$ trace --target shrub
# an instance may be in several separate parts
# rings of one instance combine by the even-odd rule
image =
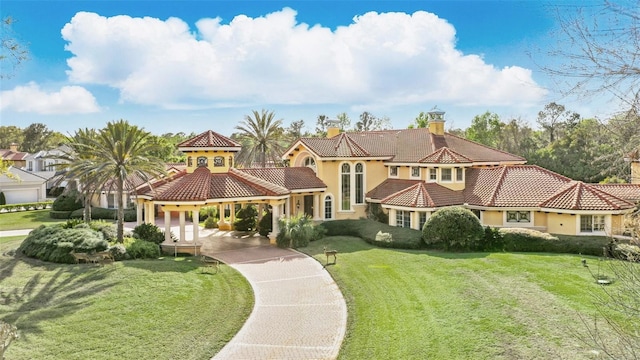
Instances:
[[[218,225],[213,216],[208,216],[204,222],[204,228],[209,229],[217,228],[218,226]]]
[[[70,219],[65,223],[63,224],[63,228],[67,229],[74,228],[78,225],[83,223],[83,220],[79,219]]]
[[[76,191],[72,191],[68,193],[58,196],[54,201],[52,205],[52,210],[59,211],[72,211],[83,208],[82,202],[80,198],[80,194]]]
[[[295,248],[307,246],[313,237],[314,233],[314,225],[310,216],[300,214],[299,215],[288,217],[283,217],[279,219],[279,224],[280,230],[276,237],[276,243],[278,247],[284,248],[288,247]]]
[[[110,252],[114,259],[114,261],[118,261],[127,260],[129,257],[125,246],[121,244],[117,244],[110,247],[109,247],[108,251]]]
[[[127,247],[126,251],[130,258],[135,259],[154,259],[160,257],[160,249],[158,245],[151,242],[145,241],[140,239],[136,239],[131,245]]]
[[[43,225],[32,231],[22,243],[18,250],[24,255],[46,261],[61,263],[74,263],[74,258],[70,253],[72,250],[78,252],[91,252],[102,251],[107,249],[108,244],[100,233],[85,227],[65,229],[62,225],[47,226]]]
[[[474,250],[483,251],[500,251],[504,249],[504,239],[499,229],[494,227],[486,226],[484,229],[484,237],[478,243]]]
[[[106,241],[111,242],[115,241],[117,237],[117,231],[116,227],[113,223],[109,223],[101,220],[97,221],[93,221],[89,224],[92,229],[101,233]]]
[[[54,219],[69,219],[72,212],[73,211],[60,211],[50,210],[49,212],[49,216]]]
[[[457,206],[453,206],[440,209],[431,215],[425,224],[423,230],[423,239],[427,245],[441,246],[447,250],[469,250],[476,247],[478,241],[484,237],[484,230],[479,220],[470,210]]]
[[[6,198],[4,192],[0,192],[0,205],[6,205]]]
[[[144,223],[137,226],[133,229],[133,236],[136,238],[156,244],[161,244],[164,240],[164,234],[155,224]]]
[[[389,243],[393,241],[393,239],[392,234],[388,233],[383,233],[382,231],[378,231],[377,235],[376,233],[375,241],[378,242],[387,242]]]
[[[269,211],[267,211],[259,222],[258,225],[258,233],[262,236],[267,236],[272,230],[272,213]]]
[[[240,209],[236,214],[236,219],[234,223],[234,228],[239,231],[252,231],[256,229],[256,218],[258,214],[256,207],[253,205],[249,205]]]
[[[423,243],[422,238],[422,232],[418,230],[391,226],[387,224],[383,224],[371,219],[361,219],[357,220],[337,220],[325,222],[319,225],[326,230],[326,236],[337,236],[339,235],[359,237],[369,243],[380,247],[408,249],[416,249],[422,247]],[[393,241],[389,242],[383,241],[376,241],[376,236],[378,232],[382,232],[391,234]]]
[[[91,207],[91,218],[97,220],[117,220],[117,209],[112,209],[96,207]],[[124,209],[124,222],[130,222],[135,221],[137,216],[135,209]],[[70,218],[83,218],[83,213],[84,209],[77,209],[71,213]]]
[[[640,262],[640,247],[636,246],[636,245],[615,243],[612,253],[613,257],[618,259],[630,261],[635,262]]]
[[[389,220],[389,217],[387,213],[386,214],[380,204],[376,203],[369,203],[368,202],[366,211],[367,215],[367,218],[371,219],[384,224],[388,224]]]
[[[200,208],[199,213],[199,217],[200,221],[205,221],[210,218],[214,218],[214,222],[217,214],[217,208],[218,207],[215,206],[211,207],[204,207]]]
[[[553,244],[554,242],[558,242],[558,238],[547,233],[543,233],[537,230],[520,228],[501,228],[499,231],[503,238],[505,251],[520,252],[561,252],[557,250],[558,244]],[[599,254],[603,254],[601,250]]]

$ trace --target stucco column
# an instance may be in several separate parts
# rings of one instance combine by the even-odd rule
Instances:
[[[232,226],[235,222],[236,205],[235,203],[231,203],[230,206],[230,222]]]
[[[165,237],[165,242],[170,243],[171,243],[172,239],[171,238],[171,212],[166,210],[164,212],[164,217]]]
[[[149,216],[148,223],[155,225],[155,206],[153,202],[149,202],[148,205],[148,212]]]
[[[269,235],[270,243],[275,245],[276,241],[276,237],[279,232],[279,229],[278,220],[280,216],[280,204],[273,204],[272,207],[272,230],[270,234]]]
[[[108,206],[107,196],[106,192],[102,192],[100,193],[99,202],[99,206],[105,208],[109,207]]]
[[[262,203],[258,203],[257,205],[257,209],[258,213],[257,220],[258,224],[260,222],[263,216],[264,207],[263,209],[264,204]]]
[[[180,241],[186,241],[185,221],[185,212],[181,210],[180,212],[179,210],[179,217],[180,235]]]
[[[143,208],[145,203],[143,202],[137,202],[136,205],[136,223],[137,225],[141,225],[143,222]]]
[[[394,226],[396,226],[396,210],[394,209],[389,209],[389,225]]]
[[[196,242],[199,238],[199,209],[195,209],[197,210],[192,211],[193,229],[193,241]]]
[[[316,221],[320,220],[320,195],[321,194],[317,193],[313,195],[313,220],[317,220]]]

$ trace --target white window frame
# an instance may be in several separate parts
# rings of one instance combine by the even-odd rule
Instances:
[[[339,164],[339,212],[349,212],[353,211],[352,208],[354,196],[353,187],[352,188],[353,182],[353,175],[354,171],[352,171],[352,164],[348,162],[343,162]],[[349,165],[349,175],[348,179],[349,193],[349,209],[344,209],[343,205],[344,205],[345,196],[343,192],[344,180],[344,175],[347,174],[343,172],[344,165]]]
[[[584,215],[579,215],[577,227],[578,227],[579,233],[586,234],[605,234],[608,227],[608,219],[606,215],[602,214],[586,214]],[[582,226],[582,219],[588,217],[591,221],[591,230],[584,230]],[[602,222],[596,222],[596,216]],[[600,230],[600,226],[602,227]]]
[[[324,220],[331,220],[335,219],[335,205],[334,198],[332,194],[326,194],[323,199],[323,205],[322,203],[323,209],[323,216]],[[331,217],[327,217],[327,209],[326,205],[328,200],[330,204],[329,215]]]
[[[352,204],[359,205],[365,204],[366,182],[365,176],[366,172],[366,167],[363,162],[359,162],[354,165],[353,169],[354,169],[352,176],[352,184],[353,192]],[[360,192],[361,198],[359,203],[358,200],[358,180],[357,182],[358,175],[361,175],[362,182]],[[362,167],[362,171],[358,173],[357,169],[359,165]]]
[[[528,224],[533,225],[533,211],[510,210],[508,211],[504,211],[504,223],[508,225],[513,224],[519,225]],[[523,215],[526,213],[527,215]],[[512,218],[510,221],[510,217]]]
[[[395,216],[396,218],[396,222],[395,226],[398,227],[411,228],[411,212],[406,210],[396,210]],[[401,223],[397,222],[400,217]]]
[[[317,173],[317,167],[315,159],[311,156],[308,156],[303,159],[303,166],[311,168],[314,172],[315,173]]]
[[[456,182],[464,182],[464,168],[460,167],[455,169],[456,174],[455,179]]]
[[[427,181],[432,182],[437,182],[438,178],[438,173],[437,168],[429,168]],[[432,175],[434,176],[432,179]]]
[[[410,178],[415,179],[420,179],[421,177],[421,168],[418,166],[411,166],[410,169]],[[414,170],[417,169],[417,175],[414,175]]]
[[[425,211],[421,211],[423,212],[418,212],[418,223],[419,227],[418,230],[422,230],[424,225],[429,218],[429,213]],[[424,217],[424,222],[422,219],[423,215]]]
[[[446,183],[450,183],[453,182],[453,169],[449,168],[441,168],[440,171],[440,182]],[[445,179],[444,177],[445,173],[445,170],[448,170],[449,175],[449,179]]]
[[[389,166],[389,177],[393,178],[397,178],[399,175],[399,166],[395,166],[391,165],[393,166]],[[394,171],[392,170],[395,170],[395,174],[393,174]]]

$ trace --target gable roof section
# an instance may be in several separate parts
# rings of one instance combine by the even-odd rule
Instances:
[[[218,133],[208,130],[190,139],[186,140],[176,146],[179,148],[210,148],[233,147],[231,148],[241,147],[241,144],[233,140]]]
[[[473,163],[470,159],[452,150],[447,147],[442,147],[434,152],[428,155],[424,158],[418,161],[422,163],[445,164],[452,164],[469,163]]]
[[[393,179],[387,179],[370,191],[366,193],[365,197],[376,202],[382,201],[384,199],[398,192],[413,186],[418,183],[423,181],[419,180]]]
[[[9,172],[17,177],[17,179],[11,178],[4,174],[0,174],[0,182],[7,183],[18,183],[25,182],[23,183],[29,182],[43,183],[47,181],[47,179],[36,174],[13,166],[9,166],[7,170]]]
[[[422,181],[382,199],[381,204],[405,207],[424,208],[431,208],[463,204],[464,198],[462,191],[454,191],[435,183],[426,183]]]
[[[566,187],[539,205],[543,208],[547,208],[571,210],[621,210],[633,208],[633,204],[582,182],[577,181],[573,181]]]
[[[20,161],[24,160],[28,157],[29,153],[27,152],[15,152],[11,150],[7,149],[0,149],[0,159],[7,161]]]
[[[522,163],[527,162],[524,158],[488,147],[484,145],[446,133],[442,135],[432,135],[426,127],[418,129],[411,129],[355,132],[346,132],[332,138],[302,138],[285,152],[285,156],[296,148],[300,143],[307,147],[310,151],[322,158],[342,158],[377,157],[400,163],[416,163],[438,150],[445,147],[454,152],[457,158],[465,158],[472,162],[501,162]]]
[[[548,199],[572,180],[568,178],[535,165],[513,165],[490,168],[474,168],[466,170],[466,187],[464,191],[465,202],[471,205],[476,205],[488,207],[538,207],[540,203]]]
[[[621,199],[631,202],[636,202],[640,201],[640,184],[589,184],[595,188],[608,193]]]
[[[327,186],[322,180],[317,177],[313,170],[307,167],[286,167],[284,168],[260,168],[234,169],[235,172],[245,173],[268,182],[289,190],[315,189],[320,188],[326,188]]]

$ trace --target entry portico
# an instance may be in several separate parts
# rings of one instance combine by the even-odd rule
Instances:
[[[283,215],[296,215],[303,212],[316,219],[320,219],[319,207],[320,195],[326,190],[326,186],[311,169],[302,167],[292,168],[281,168],[237,169],[232,167],[236,154],[240,149],[240,144],[212,131],[207,131],[178,145],[179,149],[187,155],[187,165],[186,169],[168,178],[160,180],[151,185],[138,190],[136,198],[137,206],[137,223],[154,223],[156,211],[163,213],[165,228],[165,242],[173,243],[169,224],[174,216],[178,216],[180,233],[176,235],[180,244],[188,244],[185,234],[186,218],[191,214],[193,225],[193,241],[198,239],[199,210],[204,207],[216,207],[221,216],[217,226],[222,230],[230,230],[235,219],[235,206],[240,205],[255,204],[260,208],[270,206],[272,210],[272,231],[269,237],[273,243],[278,232],[278,218]],[[225,220],[225,209],[229,209],[230,221]]]

